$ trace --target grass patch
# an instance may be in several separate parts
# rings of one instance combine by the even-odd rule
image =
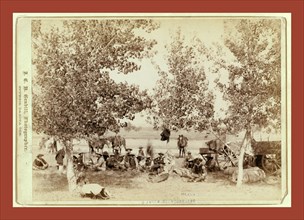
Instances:
[[[134,179],[143,174],[138,171],[114,171],[108,170],[110,171],[86,171],[86,177],[90,183],[97,183],[103,186],[111,186],[115,187],[116,186],[122,188],[131,188],[134,184]],[[68,191],[68,183],[67,179],[66,174],[61,174],[54,170],[49,170],[48,172],[42,171],[33,172],[33,191],[43,193],[41,192],[62,191]]]
[[[52,172],[39,171],[35,171],[34,173],[33,171],[33,190],[37,192],[57,191],[67,191],[68,189],[68,183],[67,178],[65,174],[60,174],[56,172],[52,171]]]
[[[122,188],[132,188],[134,185],[134,178],[138,177],[143,174],[138,171],[131,171],[133,170],[127,171],[114,171],[108,170],[110,171],[101,171],[97,172],[91,171],[87,172],[86,175],[90,183],[97,183],[104,186],[118,186]]]

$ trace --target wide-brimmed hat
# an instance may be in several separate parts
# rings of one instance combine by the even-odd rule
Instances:
[[[132,149],[131,148],[127,148],[126,151],[132,151]]]
[[[164,155],[165,154],[161,152],[157,153],[160,155]]]
[[[103,154],[105,156],[109,156],[109,153],[106,151],[104,151]]]
[[[142,145],[141,147],[140,145],[139,149],[143,149]]]
[[[43,154],[38,154],[37,157],[43,157],[45,155]]]

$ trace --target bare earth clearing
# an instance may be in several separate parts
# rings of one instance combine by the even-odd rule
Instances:
[[[148,174],[137,171],[129,171],[125,172],[115,171],[111,171],[87,172],[87,177],[91,183],[97,183],[105,187],[111,193],[111,200],[93,200],[89,198],[82,198],[78,195],[74,195],[68,192],[68,185],[66,175],[58,172],[56,169],[55,155],[38,149],[38,143],[41,136],[33,136],[33,157],[38,153],[44,153],[44,157],[51,166],[45,171],[33,171],[33,201],[38,204],[83,204],[106,205],[193,205],[220,204],[241,204],[245,205],[256,204],[279,204],[282,197],[281,186],[281,178],[278,176],[267,176],[266,180],[257,183],[245,184],[239,189],[230,181],[229,177],[220,172],[208,173],[207,181],[197,183],[189,182],[175,174],[171,174],[168,180],[158,183],[147,182]],[[156,152],[160,151],[164,152],[168,150],[177,155],[176,140],[172,139],[169,144],[159,141],[155,135],[151,135],[150,141],[153,145]],[[133,148],[134,153],[137,153],[139,145],[145,147],[148,141],[147,139],[139,139],[129,138],[126,136],[127,142],[127,146]],[[193,154],[197,154],[200,147],[202,147],[205,140],[196,138],[196,140],[190,140],[189,145],[189,149]],[[84,151],[88,151],[87,145],[83,142],[78,142],[74,148],[74,152]],[[181,165],[182,159],[176,159],[176,166]]]

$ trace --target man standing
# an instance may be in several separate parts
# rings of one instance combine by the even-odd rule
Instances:
[[[57,162],[58,169],[61,173],[63,170],[63,160],[65,156],[65,152],[63,148],[59,150],[56,154],[55,158]]]

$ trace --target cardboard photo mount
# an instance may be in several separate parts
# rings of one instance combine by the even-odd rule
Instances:
[[[9,19],[14,11],[28,12],[28,8],[37,12],[59,12],[63,10],[70,12],[82,10],[86,10],[90,12],[95,12],[97,7],[94,3],[90,4],[83,2],[79,2],[69,8],[70,2],[61,2],[60,7],[55,5],[51,2],[47,1],[42,4],[25,1],[19,5],[6,2],[1,2],[1,32],[5,34],[1,41],[1,55],[5,53],[9,56],[1,56],[1,63],[6,63],[1,68],[1,102],[1,118],[3,112],[10,116],[1,122],[1,146],[13,146],[13,142],[10,138],[13,132],[11,121],[15,119],[12,114],[12,106],[8,105],[13,102],[7,97],[5,97],[3,91],[12,92],[12,76],[8,73],[13,73],[13,66],[7,64],[12,64],[12,43],[13,35],[8,30],[12,29],[13,25],[12,20]],[[158,7],[158,12],[169,11],[173,13],[178,12],[182,12],[186,8],[180,9],[187,4],[187,9],[194,12],[207,12],[211,11],[222,12],[231,12],[229,10],[240,12],[247,12],[251,5],[253,12],[276,12],[289,11],[292,15],[292,56],[303,58],[303,54],[300,50],[303,46],[303,38],[300,26],[303,13],[299,8],[301,7],[300,3],[296,1],[282,1],[278,2],[274,1],[257,2],[249,1],[247,3],[233,2],[221,2],[220,7],[216,2],[212,3],[184,2],[176,3],[172,7],[172,1],[167,1],[164,5]],[[14,200],[14,191],[12,182],[14,163],[10,163],[9,155],[13,157],[13,149],[1,147],[1,192],[6,192],[1,194],[1,201],[6,201],[1,204],[1,217],[20,219],[30,218],[31,219],[67,219],[72,217],[74,219],[88,218],[87,213],[91,213],[89,218],[96,219],[100,210],[98,209],[85,208],[80,210],[68,208],[56,208],[56,213],[54,209],[36,208],[13,208]],[[264,218],[286,218],[299,217],[303,203],[303,178],[300,176],[303,151],[300,147],[292,147],[292,185],[291,208],[285,209],[275,208],[265,208],[261,209],[255,208],[247,208],[237,209],[238,217],[244,219],[254,217],[255,219]],[[224,219],[235,219],[235,209],[231,209],[227,207],[221,207],[216,212],[210,208],[119,208],[121,212],[113,213],[113,210],[109,208],[102,208],[103,214],[110,218],[124,218],[127,216],[132,216],[134,220],[140,217],[134,216],[134,212],[143,214],[149,218],[157,219],[161,219],[168,215],[177,219],[186,218],[191,219],[199,219],[203,210],[205,216],[211,219],[219,218]],[[292,61],[293,74],[292,75],[292,98],[298,100],[297,107],[292,106],[292,131],[303,131],[303,126],[295,122],[303,118],[303,104],[300,100],[302,94],[295,91],[303,91],[300,82],[304,81],[301,75],[303,68],[299,60]],[[132,7],[137,6],[138,11],[143,12],[148,12],[152,10],[150,6],[157,6],[150,1],[140,3],[132,1],[120,4],[118,8],[115,4],[107,2],[97,4],[107,12],[111,11],[134,12]],[[292,146],[303,146],[303,141],[299,132],[293,132],[291,135]],[[6,131],[2,133],[4,126]],[[2,105],[5,100],[6,106]],[[277,5],[274,9],[273,4]]]

